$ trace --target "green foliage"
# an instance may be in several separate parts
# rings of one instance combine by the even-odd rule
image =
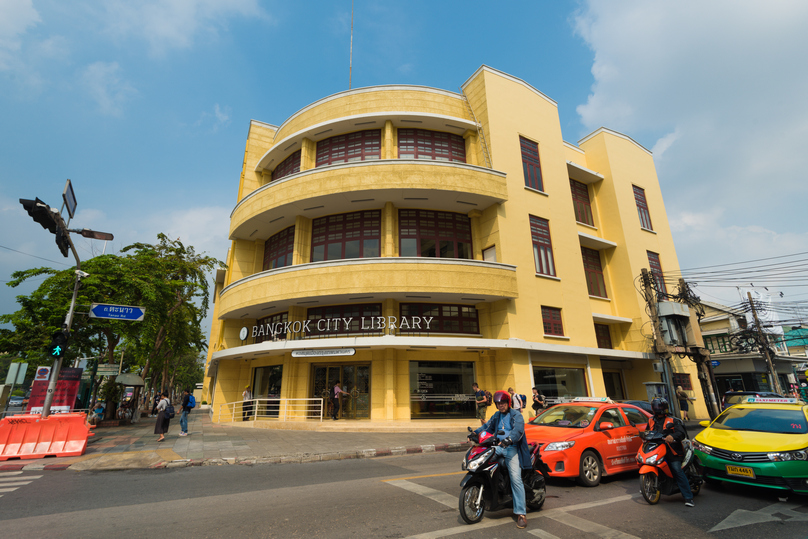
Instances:
[[[81,281],[64,364],[78,357],[99,357],[99,363],[120,362],[120,345],[125,345],[123,372],[136,372],[145,378],[151,368],[167,371],[178,382],[201,381],[199,370],[192,365],[207,346],[200,325],[206,315],[210,298],[208,275],[224,264],[214,258],[197,254],[193,248],[159,234],[157,244],[136,243],[122,249],[121,255],[104,255],[82,262],[81,269],[90,275]],[[0,329],[0,350],[17,355],[29,363],[29,368],[52,363],[45,350],[55,332],[62,327],[69,308],[75,282],[75,269],[57,271],[50,268],[36,268],[13,273],[8,286],[15,287],[33,277],[47,276],[38,288],[28,296],[17,296],[20,309],[14,313],[0,315],[0,323],[11,324],[15,330]],[[91,303],[139,306],[147,309],[143,322],[133,322],[89,318],[86,314]],[[0,357],[0,369],[5,364]]]

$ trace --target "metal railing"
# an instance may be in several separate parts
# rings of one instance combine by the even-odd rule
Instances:
[[[219,405],[218,412],[219,422],[254,421],[262,420],[287,421],[323,420],[324,398],[299,398],[295,399],[273,398],[232,402]]]

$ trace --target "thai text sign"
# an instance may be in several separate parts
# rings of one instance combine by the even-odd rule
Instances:
[[[113,319],[129,321],[142,321],[145,314],[145,308],[143,307],[100,304],[92,303],[88,317],[92,318]]]
[[[60,370],[50,412],[68,412],[73,408],[79,388],[83,369],[77,368],[63,368]],[[42,413],[49,382],[46,380],[37,380],[33,383],[27,411],[34,413]]]

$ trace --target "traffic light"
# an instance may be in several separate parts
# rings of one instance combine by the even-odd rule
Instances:
[[[55,239],[56,243],[64,257],[68,257],[70,249],[70,245],[69,238],[67,232],[60,227],[56,232],[56,237]]]
[[[48,356],[52,359],[62,359],[66,351],[66,347],[68,339],[67,334],[63,329],[54,333],[51,343],[47,349]]]
[[[39,199],[35,197],[35,200],[19,199],[20,202],[31,217],[44,228],[55,234],[59,227],[53,212],[50,207]]]

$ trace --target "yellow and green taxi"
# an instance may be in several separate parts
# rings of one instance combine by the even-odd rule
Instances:
[[[700,424],[706,428],[695,437],[694,445],[695,453],[707,482],[724,481],[803,493],[808,493],[808,405],[794,398],[749,398],[723,411],[712,423],[705,421]]]

